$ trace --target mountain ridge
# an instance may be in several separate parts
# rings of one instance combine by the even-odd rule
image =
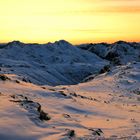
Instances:
[[[7,46],[0,49],[0,53],[1,61],[3,61],[9,66],[7,67],[12,67],[12,70],[15,70],[14,65],[15,65],[17,73],[21,75],[22,73],[23,77],[29,77],[30,81],[37,84],[42,84],[57,85],[57,83],[62,84],[74,84],[78,83],[83,79],[90,74],[95,73],[96,73],[101,70],[104,66],[108,64],[108,61],[104,60],[96,55],[87,51],[82,50],[63,40],[59,40],[61,41],[56,41],[55,43],[41,44],[43,45],[37,44],[25,44],[18,41],[15,41],[7,44]],[[20,64],[20,63],[22,63],[22,68]],[[13,71],[10,73],[14,73]],[[43,77],[41,73],[43,73]],[[55,79],[55,83],[53,79]],[[28,71],[27,69],[28,66]]]

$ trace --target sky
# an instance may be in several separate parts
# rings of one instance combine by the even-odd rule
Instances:
[[[132,41],[136,41],[140,42],[140,0],[0,0],[0,42],[8,42],[14,40],[19,40],[23,42],[38,43],[43,43],[52,42],[63,39],[75,44],[94,42],[114,42],[118,40]]]

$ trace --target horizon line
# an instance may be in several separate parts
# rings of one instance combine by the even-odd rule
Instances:
[[[86,43],[86,41],[79,43],[81,42],[77,43],[72,42],[74,41],[70,41],[63,39],[61,39],[53,41],[45,41],[47,42],[43,41],[39,41],[35,42],[31,41],[32,42],[28,41],[22,41],[18,40],[14,39],[16,40],[13,40],[9,41],[11,40],[7,41],[0,41],[0,44],[7,44],[11,42],[20,42],[26,44],[45,44],[58,42],[63,40],[70,43],[70,44],[74,45],[87,44],[92,44],[90,43],[94,44],[98,44],[102,43],[111,44],[121,41],[123,42],[134,43],[140,43],[140,41],[138,40],[128,40],[120,39],[112,41],[87,41]]]

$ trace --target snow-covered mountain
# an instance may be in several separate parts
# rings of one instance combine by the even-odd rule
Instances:
[[[95,54],[85,51],[73,46],[69,43],[63,40],[54,43],[42,44],[25,44],[18,41],[11,42],[3,46],[0,50],[0,65],[1,63],[3,70],[4,68],[4,73],[10,73],[19,75],[24,79],[33,83],[43,85],[41,84],[53,85],[74,84],[78,83],[83,80],[86,76],[96,73],[98,73],[104,66],[108,64],[108,62],[107,61],[100,58]]]
[[[140,61],[140,43],[134,43],[136,42],[131,43],[122,41],[117,41],[119,42],[116,42],[112,44],[103,43],[95,44],[89,44],[79,45],[78,47],[82,48],[80,49],[89,50],[89,51],[94,53],[96,54],[102,58],[106,59],[110,61],[114,64],[127,64],[129,62],[136,61]]]
[[[102,43],[96,44],[84,44],[77,46],[75,46],[63,40],[61,40],[54,43],[40,44],[27,44],[15,41],[5,44],[0,44],[0,140],[139,140],[140,138],[140,43],[130,43],[121,41],[111,44]]]

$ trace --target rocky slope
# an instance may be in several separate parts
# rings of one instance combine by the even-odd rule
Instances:
[[[106,59],[112,62],[112,63],[117,65],[122,64],[127,64],[129,62],[136,61],[140,61],[140,43],[134,43],[136,42],[131,43],[129,42],[119,41],[117,42],[116,42],[112,44],[103,43],[95,44],[87,44],[79,45],[78,47],[82,49],[87,50],[91,52],[96,54],[102,58]]]

